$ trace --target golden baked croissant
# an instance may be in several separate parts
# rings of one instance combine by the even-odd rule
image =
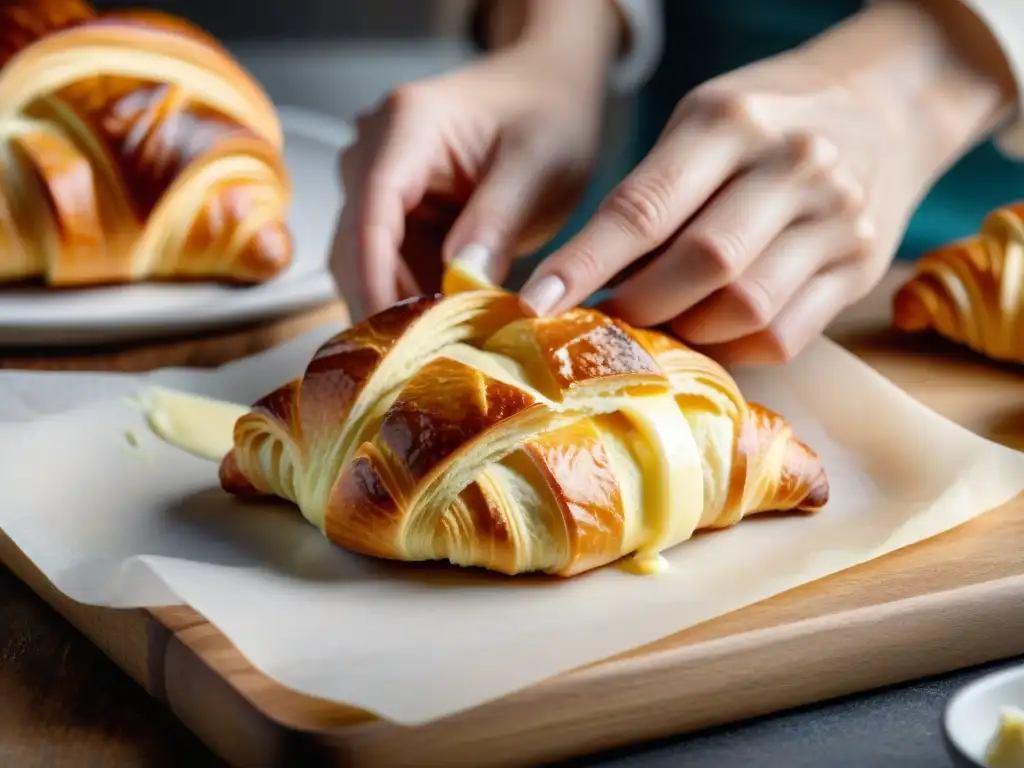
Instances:
[[[219,467],[222,488],[238,496],[275,495],[296,503],[306,519],[343,548],[374,556],[405,561],[441,560],[512,574],[538,570],[569,577],[633,554],[642,570],[661,561],[659,553],[705,528],[722,528],[760,511],[817,510],[828,501],[828,481],[815,453],[796,439],[782,417],[744,400],[728,373],[710,359],[659,333],[637,330],[591,309],[577,309],[547,320],[527,316],[516,296],[497,290],[465,290],[402,302],[338,335],[320,347],[302,376],[263,398],[235,423],[234,446]]]
[[[997,209],[989,214],[976,235],[945,246],[923,256],[915,266],[915,275],[895,294],[893,307],[895,327],[908,332],[934,330],[943,336],[994,359],[1024,362],[1024,202]]]
[[[65,286],[161,279],[211,278],[246,283],[265,281],[290,264],[293,242],[285,221],[292,188],[282,158],[283,132],[268,97],[214,40],[182,20],[156,12],[128,11],[99,14],[84,0],[6,0],[0,4],[0,282],[42,277],[49,285]]]

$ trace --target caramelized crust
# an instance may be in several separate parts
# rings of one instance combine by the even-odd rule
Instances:
[[[372,556],[407,561],[440,560],[512,574],[539,571],[570,577],[633,554],[644,559],[690,538],[697,529],[730,526],[749,514],[772,510],[816,511],[828,502],[828,482],[816,454],[795,438],[783,417],[745,401],[726,372],[714,362],[664,335],[633,329],[592,310],[575,310],[551,319],[528,318],[515,297],[499,291],[471,290],[445,297],[426,297],[402,303],[330,339],[312,359],[303,376],[263,398],[236,424],[234,447],[221,464],[221,482],[226,491],[239,495],[270,494],[295,502],[305,517],[340,546]]]
[[[244,283],[267,281],[290,263],[293,245],[286,219],[292,188],[281,157],[282,131],[270,101],[253,81],[210,36],[183,20],[154,11],[125,11],[100,14],[83,0],[11,0],[0,7],[0,213],[0,245],[0,281],[40,277],[56,286],[95,284],[155,279],[211,278]]]
[[[977,235],[950,244],[925,255],[917,262],[914,276],[895,294],[893,307],[895,327],[907,332],[935,331],[945,337],[993,359],[1020,362],[1024,361],[1024,313],[1021,305],[1024,298],[1024,202],[996,209],[986,218]]]

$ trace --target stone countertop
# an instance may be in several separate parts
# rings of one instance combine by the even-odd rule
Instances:
[[[620,768],[776,768],[952,768],[953,764],[944,749],[940,721],[947,700],[957,689],[984,674],[1021,663],[1024,659],[988,665],[842,699],[663,742],[638,746],[568,764]]]

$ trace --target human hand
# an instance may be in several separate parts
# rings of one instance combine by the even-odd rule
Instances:
[[[610,195],[580,233],[538,268],[520,295],[539,314],[556,313],[577,304],[628,267],[636,270],[617,286],[604,308],[636,326],[667,325],[682,338],[726,363],[771,364],[792,358],[844,308],[866,294],[884,274],[917,203],[940,173],[988,127],[1001,99],[982,77],[942,48],[931,18],[906,3],[880,3],[813,44],[712,80],[682,99],[652,152]],[[900,34],[923,51],[910,56]]]
[[[442,263],[462,254],[474,259],[493,283],[505,280],[513,257],[534,250],[555,235],[582,194],[598,145],[605,70],[584,60],[566,61],[557,46],[528,42],[501,50],[460,71],[399,88],[357,123],[359,137],[341,156],[341,172],[347,198],[337,227],[331,265],[354,321],[383,309],[400,299],[438,290]]]

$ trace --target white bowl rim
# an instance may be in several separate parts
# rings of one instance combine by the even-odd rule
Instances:
[[[942,729],[947,741],[958,753],[962,757],[980,768],[987,768],[986,764],[970,754],[954,735],[955,729],[951,724],[956,708],[962,704],[964,700],[980,695],[984,691],[999,687],[1009,681],[1024,677],[1024,664],[1018,661],[1008,668],[985,674],[960,688],[949,698],[944,708],[942,720]],[[998,723],[993,723],[993,733],[996,727]]]

